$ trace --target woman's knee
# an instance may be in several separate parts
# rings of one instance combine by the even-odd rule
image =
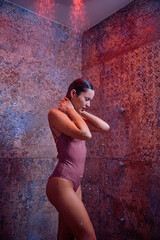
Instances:
[[[78,235],[77,234],[78,238],[76,239],[81,240],[96,240],[96,237],[94,229],[91,223],[92,222],[88,222],[87,224],[87,222],[84,224],[81,223],[81,228],[79,225],[79,231],[77,231]]]
[[[70,182],[63,181],[58,179],[53,179],[48,182],[47,187],[47,194],[48,198],[53,205],[54,205],[68,227],[72,233],[76,236],[78,240],[96,240],[96,239],[93,227],[90,220],[84,205],[80,199],[74,191],[73,188],[70,184]],[[57,187],[57,186],[61,185],[61,188]],[[57,180],[59,184],[55,184],[57,183]]]
[[[73,235],[69,229],[61,216],[59,214],[59,218],[58,231],[58,235],[57,240],[65,240],[63,239],[70,240],[74,240],[74,236]]]

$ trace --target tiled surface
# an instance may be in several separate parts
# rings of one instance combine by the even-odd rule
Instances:
[[[100,206],[101,212],[99,222],[99,239],[145,239],[158,239],[160,235],[159,229],[160,225],[159,218],[159,212],[156,211],[160,206],[160,181],[159,177],[157,173],[159,174],[160,167],[160,163],[148,163],[135,161],[135,162],[119,160],[114,160],[104,159],[100,161],[100,169],[103,168],[105,173],[101,179],[100,184]]]
[[[100,176],[99,175],[99,159],[95,158],[96,159],[91,159],[87,158],[86,161],[85,173],[83,178],[82,185],[82,194],[84,205],[85,205],[91,219],[93,225],[95,229],[97,235],[98,235],[99,223],[99,184],[98,186]]]
[[[156,0],[137,0],[118,12],[95,27],[84,33],[82,51],[83,49],[83,75],[89,79],[95,87],[96,94],[92,104],[91,111],[104,119],[110,124],[111,128],[108,133],[93,133],[93,138],[87,142],[88,152],[85,175],[83,181],[83,199],[96,231],[98,240],[160,240],[160,178],[160,169],[158,156],[159,146],[159,125],[158,118],[159,114],[160,44],[160,20],[160,2]],[[49,109],[56,106],[59,98],[63,97],[69,83],[81,74],[81,36],[77,36],[64,26],[48,23],[29,12],[16,7],[11,4],[4,3],[0,8],[0,16],[1,20],[0,29],[0,54],[1,82],[0,89],[1,117],[0,151],[1,157],[1,182],[4,181],[0,191],[1,209],[1,239],[13,240],[26,239],[56,239],[57,223],[57,213],[46,199],[45,190],[46,181],[56,162],[56,152],[49,129],[46,116]]]
[[[45,189],[46,183],[48,178],[52,172],[57,160],[56,157],[57,154],[49,128],[47,118],[47,114],[50,109],[57,107],[58,100],[64,96],[70,82],[81,76],[81,36],[76,34],[64,26],[49,22],[30,12],[4,2],[0,7],[0,114],[0,171],[1,175],[0,198],[1,203],[0,218],[0,239],[5,240],[25,240],[56,239],[57,225],[57,212],[51,205],[46,198]]]
[[[97,219],[96,207],[98,212],[98,222],[92,217],[93,222],[96,227],[97,238],[100,240],[121,240],[156,240],[160,239],[160,215],[158,210],[160,207],[160,190],[159,185],[160,181],[159,177],[160,173],[159,162],[159,117],[160,75],[160,2],[152,0],[147,1],[135,1],[126,7],[88,31],[83,34],[83,56],[82,67],[83,75],[91,81],[95,87],[97,97],[92,107],[92,111],[108,122],[111,128],[109,132],[101,134],[97,133],[93,134],[93,138],[87,143],[89,151],[88,154],[88,169],[86,172],[84,187],[90,180],[90,172],[93,171],[94,165],[99,171],[99,179],[96,172],[97,184],[93,184],[92,192],[99,200],[96,205],[93,197],[87,204],[91,217],[93,212]],[[83,188],[84,199],[88,199],[88,188]],[[100,163],[97,167],[97,159]]]
[[[49,170],[54,168],[53,159],[46,158],[36,159],[16,159],[12,158],[8,159],[6,158],[4,159],[0,159],[0,170],[1,168],[0,177],[1,186],[0,189],[0,230],[0,239],[8,240],[13,239],[17,240],[22,239],[56,239],[57,225],[57,213],[53,207],[47,199],[46,194],[46,183],[49,176],[50,175]]]
[[[0,19],[1,23],[0,34],[0,64],[1,78],[0,93],[1,111],[0,122],[2,127],[0,137],[1,138],[0,153],[1,157],[30,157],[34,158],[41,157],[49,157],[56,156],[56,152],[52,143],[52,137],[48,127],[47,116],[48,111],[52,108],[56,108],[58,102],[65,94],[70,82],[81,75],[81,37],[76,35],[64,26],[53,23],[49,25],[43,18],[38,17],[32,13],[17,7],[11,4],[4,3],[0,8]]]

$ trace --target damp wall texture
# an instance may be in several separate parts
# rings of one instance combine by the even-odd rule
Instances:
[[[86,167],[86,173],[83,184],[83,193],[85,203],[95,228],[98,240],[160,240],[160,176],[159,139],[160,133],[158,117],[160,116],[160,107],[159,103],[160,89],[160,1],[152,0],[139,1],[134,1],[130,4],[83,34],[82,55],[82,75],[90,80],[93,84],[95,88],[96,94],[92,104],[92,111],[99,115],[109,123],[110,127],[110,131],[105,134],[94,133],[91,141],[88,141],[89,152]]]
[[[55,23],[47,21],[43,18],[35,14],[4,1],[0,1],[0,183],[0,239],[7,240],[25,240],[56,239],[57,225],[57,213],[48,201],[46,197],[45,190],[46,182],[54,167],[57,161],[56,157],[57,153],[53,141],[48,125],[47,118],[47,114],[50,109],[57,107],[58,100],[64,96],[69,84],[76,78],[81,77],[81,36],[74,33],[71,29]]]

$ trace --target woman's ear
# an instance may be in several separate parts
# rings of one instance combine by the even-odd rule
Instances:
[[[74,98],[76,94],[76,90],[74,89],[72,89],[70,93],[71,99],[73,99]]]

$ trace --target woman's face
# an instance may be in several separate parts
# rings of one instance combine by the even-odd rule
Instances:
[[[71,101],[75,109],[78,113],[81,113],[89,107],[90,107],[90,103],[93,98],[95,94],[94,90],[89,89],[88,88],[86,92],[81,92],[81,94],[79,96],[77,95],[75,90],[73,89],[72,88],[71,95]]]

